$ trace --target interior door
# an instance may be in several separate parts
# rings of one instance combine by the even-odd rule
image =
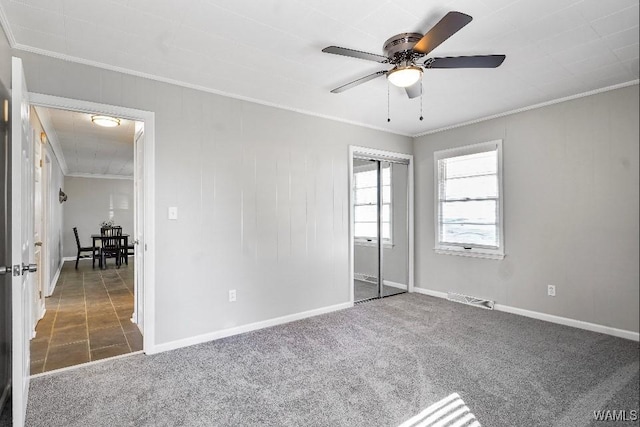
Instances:
[[[12,279],[10,235],[11,231],[10,216],[8,211],[9,205],[9,194],[10,176],[9,163],[10,123],[8,119],[9,115],[9,91],[0,81],[0,100],[2,104],[2,117],[0,121],[0,162],[0,273],[0,419],[10,419],[11,403],[10,399],[11,371],[11,329]]]
[[[133,319],[140,329],[141,333],[144,333],[143,315],[144,287],[144,251],[145,247],[144,232],[144,158],[143,154],[144,138],[144,124],[140,122],[136,122],[136,129],[134,145],[134,184],[135,188],[134,201],[134,231],[133,242],[135,247],[134,264],[134,304],[135,310]]]
[[[13,57],[12,62],[11,176],[11,246],[13,271],[12,280],[12,403],[13,425],[23,427],[25,420],[29,385],[30,355],[29,343],[33,326],[30,321],[32,317],[31,310],[33,306],[32,282],[36,266],[30,262],[34,259],[33,230],[34,219],[33,200],[33,146],[30,139],[30,131],[28,94],[21,59]]]

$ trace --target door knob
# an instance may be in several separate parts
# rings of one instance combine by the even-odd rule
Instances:
[[[28,272],[30,273],[32,272],[36,272],[37,270],[37,264],[28,264],[28,265],[23,263],[22,266],[22,273],[24,274]]]
[[[0,276],[2,275],[9,274],[13,271],[12,270],[11,266],[7,267],[8,266],[0,266]]]

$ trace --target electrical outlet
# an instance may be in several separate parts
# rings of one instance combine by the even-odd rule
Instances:
[[[548,296],[556,297],[556,289],[555,285],[548,285]]]
[[[236,292],[236,290],[229,290],[229,302],[235,302],[237,297]]]
[[[168,219],[171,220],[177,220],[178,218],[178,208],[176,207],[169,207],[168,210]]]

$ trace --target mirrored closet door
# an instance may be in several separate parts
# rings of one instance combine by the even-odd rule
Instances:
[[[403,159],[379,158],[356,155],[353,160],[353,189],[354,271],[354,301],[359,302],[407,292],[409,279],[408,198],[408,161]]]

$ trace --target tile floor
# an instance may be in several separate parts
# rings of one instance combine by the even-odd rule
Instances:
[[[46,299],[46,315],[37,323],[36,336],[31,342],[31,375],[88,362],[142,350],[142,337],[136,325],[130,321],[133,311],[134,268],[132,262],[117,269],[111,265],[107,270],[93,269],[90,260],[81,260],[77,271],[74,262],[65,262],[53,294]]]

